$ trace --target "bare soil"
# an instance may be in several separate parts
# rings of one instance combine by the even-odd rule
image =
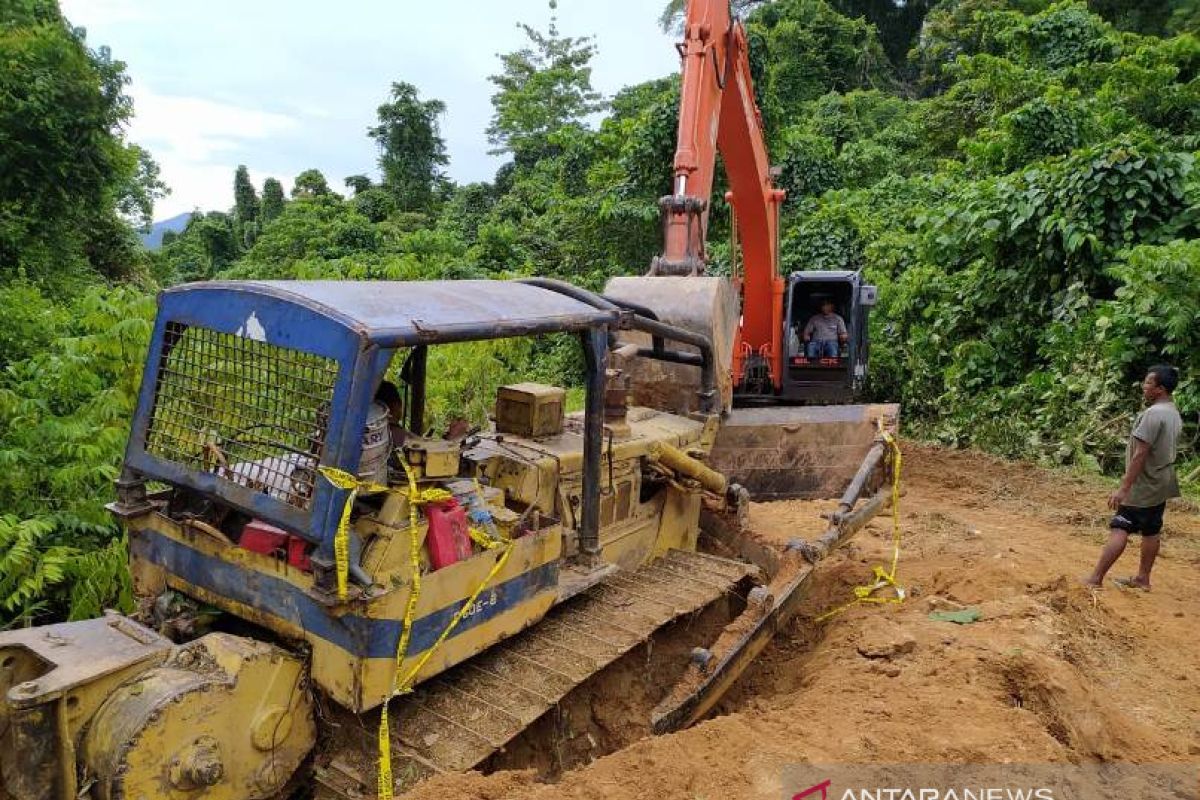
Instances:
[[[617,751],[547,779],[531,769],[438,777],[421,785],[409,796],[420,800],[594,798],[637,800],[648,797],[705,800],[780,797],[783,766],[798,762],[1200,762],[1200,641],[1194,623],[1200,613],[1200,509],[1187,502],[1171,503],[1152,593],[1108,587],[1092,592],[1077,582],[1093,565],[1106,534],[1105,483],[970,453],[944,451],[908,444],[901,515],[904,537],[899,576],[911,595],[902,605],[857,605],[820,624],[815,618],[849,599],[852,589],[892,557],[890,519],[880,516],[816,570],[806,612],[770,646],[707,722],[661,738],[645,735]],[[764,535],[781,542],[822,531],[818,503],[771,503],[752,510],[752,523]],[[930,611],[978,607],[982,620],[962,626],[929,619]],[[1137,568],[1136,538],[1112,574],[1127,575]],[[643,720],[611,720],[612,728],[645,731]]]

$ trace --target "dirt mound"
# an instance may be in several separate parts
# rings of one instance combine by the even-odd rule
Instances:
[[[879,518],[817,569],[806,609],[726,697],[714,718],[674,735],[645,738],[544,784],[533,771],[442,777],[424,785],[411,796],[424,799],[461,798],[779,798],[784,765],[799,762],[1195,762],[1200,755],[1200,642],[1193,631],[1200,600],[1193,590],[1200,553],[1200,516],[1193,505],[1172,504],[1152,594],[1106,588],[1093,594],[1075,582],[1092,566],[1105,535],[1107,485],[1098,480],[965,453],[907,446],[903,507],[904,542],[898,577],[911,594],[903,605],[859,605],[819,624],[816,617],[846,600],[891,554],[890,521]],[[822,504],[773,503],[754,508],[750,517],[756,528],[778,541],[820,532]],[[931,619],[931,612],[978,608],[980,621],[963,625]],[[1130,572],[1137,561],[1132,547],[1115,573]]]

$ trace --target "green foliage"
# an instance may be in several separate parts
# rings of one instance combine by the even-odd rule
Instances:
[[[243,250],[244,244],[236,217],[220,212],[209,212],[205,214],[194,213],[186,225],[182,234],[169,242],[164,239],[163,245],[155,257],[155,274],[167,282],[203,280],[211,278],[231,264]]]
[[[519,338],[445,345],[430,348],[428,368],[430,376],[437,376],[436,381],[431,380],[427,400],[427,423],[437,431],[443,430],[454,418],[463,417],[477,425],[485,424],[495,402],[495,391],[497,386],[527,378],[525,371],[534,342],[526,338]]]
[[[392,196],[394,208],[403,211],[426,211],[432,209],[439,185],[444,179],[441,170],[448,162],[445,145],[439,133],[438,119],[446,110],[445,104],[439,100],[420,101],[417,88],[410,83],[398,82],[392,84],[389,100],[377,108],[379,124],[367,131],[379,148],[379,166],[383,176],[383,186]]]
[[[336,259],[358,253],[377,253],[383,236],[367,217],[358,212],[352,204],[345,203],[326,191],[309,196],[302,193],[285,207],[280,216],[264,229],[252,247],[230,274],[234,276],[272,278],[287,277],[293,262],[311,258]]]
[[[495,153],[511,154],[519,165],[528,165],[556,152],[550,137],[567,125],[580,125],[587,116],[603,108],[600,96],[591,86],[591,61],[596,51],[590,39],[560,36],[554,12],[555,0],[550,1],[552,14],[548,30],[544,33],[526,24],[519,25],[529,41],[529,46],[501,56],[502,70],[488,79],[498,88],[492,99],[494,113],[487,132]]]
[[[1194,0],[1090,0],[1088,4],[1091,9],[1121,29],[1152,36],[1168,36],[1185,32],[1195,33],[1200,31],[1200,2]]]
[[[393,193],[381,187],[370,187],[356,193],[352,201],[353,209],[373,223],[382,222],[397,211],[396,201]]]
[[[831,189],[839,188],[842,184],[842,177],[833,140],[820,135],[796,131],[786,135],[782,157],[779,161],[781,172],[777,185],[788,193],[788,200],[794,202],[808,196],[818,196]]]
[[[9,362],[0,380],[0,525],[0,625],[45,613],[91,615],[98,606],[128,602],[128,579],[123,572],[125,556],[117,531],[102,504],[110,499],[140,382],[142,360],[149,337],[154,305],[152,297],[134,288],[110,289],[96,287],[67,307],[56,339],[22,359]]]
[[[98,275],[110,278],[134,276],[144,270],[144,260],[125,215],[142,224],[148,223],[153,200],[164,192],[156,166],[145,151],[125,142],[122,128],[131,115],[131,101],[122,91],[127,80],[122,62],[113,60],[107,49],[89,50],[82,30],[69,27],[53,2],[26,2],[0,6],[0,173],[0,279],[20,275],[58,291],[71,291]]]
[[[833,90],[843,92],[861,88],[883,88],[893,82],[887,58],[878,40],[875,29],[865,21],[841,16],[824,0],[776,0],[757,7],[747,20],[748,37],[762,48],[762,70],[755,77],[761,109],[769,129],[781,130],[801,119],[795,114],[800,105]]]
[[[1028,56],[1052,70],[1092,62],[1104,62],[1112,60],[1120,50],[1119,42],[1107,24],[1089,12],[1085,3],[1070,0],[1053,5],[1044,12],[1031,18],[1026,25],[1019,27],[1012,32],[1015,39],[1025,46]]]
[[[243,224],[256,221],[259,216],[259,201],[256,190],[250,180],[248,170],[245,165],[239,165],[235,173],[234,186],[234,218]]]
[[[317,197],[332,194],[324,175],[317,169],[309,169],[300,173],[295,180],[291,192],[292,198],[309,197]]]
[[[274,220],[282,213],[285,201],[282,185],[276,178],[268,178],[264,181],[261,208],[261,218],[264,225]]]
[[[360,174],[348,176],[344,179],[344,185],[356,195],[373,188],[373,184],[371,180],[368,176]]]
[[[0,328],[0,364],[10,364],[24,360],[43,350],[51,345],[68,319],[65,308],[52,302],[33,284],[24,280],[18,280],[0,287],[0,318],[5,322]]]
[[[1162,246],[1141,245],[1126,252],[1110,267],[1110,276],[1120,283],[1113,301],[1108,304],[1102,325],[1108,360],[1125,367],[1125,375],[1137,378],[1140,370],[1148,366],[1146,354],[1157,353],[1181,369],[1184,379],[1176,393],[1176,402],[1182,413],[1193,418],[1200,414],[1200,300],[1200,239],[1178,240]]]

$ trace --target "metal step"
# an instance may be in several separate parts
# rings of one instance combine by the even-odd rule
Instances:
[[[644,641],[669,622],[706,607],[758,570],[753,565],[698,553],[672,550],[652,563],[630,573],[617,573],[554,608],[540,623],[421,685],[412,694],[391,703],[393,774],[398,794],[432,773],[469,771],[508,743],[583,682]],[[343,798],[375,797],[374,753],[375,739],[370,724],[363,727],[361,736],[343,737],[324,761],[331,766],[317,771],[318,797]]]

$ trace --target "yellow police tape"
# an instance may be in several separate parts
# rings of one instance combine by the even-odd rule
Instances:
[[[894,436],[889,432],[881,429],[881,434],[892,454],[892,478],[891,495],[893,530],[893,550],[890,568],[885,571],[883,567],[878,565],[873,568],[873,582],[853,588],[854,599],[817,617],[815,621],[820,622],[832,617],[859,603],[874,603],[879,604],[902,603],[906,596],[906,591],[897,581],[896,577],[901,547],[901,531],[899,511],[902,454]],[[889,587],[893,588],[896,594],[880,597],[874,596],[875,592]]]
[[[437,489],[418,490],[415,477],[407,463],[400,459],[408,480],[409,507],[410,554],[412,574],[412,583],[395,658],[395,668],[391,690],[381,706],[378,740],[379,753],[377,794],[380,800],[392,800],[394,785],[391,764],[390,730],[388,714],[388,703],[393,697],[410,692],[416,676],[465,616],[483,590],[503,568],[513,550],[511,540],[495,541],[477,529],[467,528],[472,539],[487,549],[504,548],[487,575],[461,606],[434,643],[402,678],[401,672],[410,639],[413,620],[421,591],[420,538],[417,525],[417,506],[423,504],[442,501],[450,497],[450,493]]]
[[[349,524],[354,500],[359,493],[374,493],[382,491],[388,491],[388,487],[366,480],[360,480],[354,475],[332,467],[320,467],[319,471],[327,480],[337,488],[349,491],[344,504],[334,539],[334,545],[337,593],[339,600],[346,600],[348,592],[349,550]]]

